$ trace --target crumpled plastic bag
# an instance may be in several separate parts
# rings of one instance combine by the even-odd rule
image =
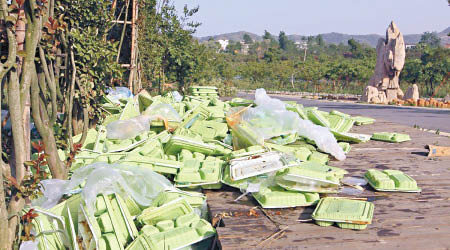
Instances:
[[[114,103],[120,104],[119,103],[121,102],[118,100],[123,99],[127,99],[134,96],[133,95],[131,91],[131,90],[126,87],[116,87],[114,88],[109,88],[108,91],[108,98]]]
[[[116,164],[110,164],[103,162],[97,162],[76,170],[73,174],[71,180],[58,180],[54,186],[54,180],[50,180],[41,183],[44,190],[58,186],[59,188],[50,192],[44,192],[43,202],[39,205],[44,208],[50,208],[58,202],[65,193],[68,193],[79,185],[85,183],[81,193],[82,197],[86,203],[89,213],[93,214],[97,195],[101,193],[108,195],[114,193],[118,194],[125,199],[130,196],[139,204],[143,206],[150,206],[154,198],[161,192],[165,190],[170,190],[174,188],[170,181],[165,177],[149,169],[136,166]]]
[[[151,120],[155,120],[160,118],[164,118],[170,121],[181,122],[181,118],[178,113],[171,105],[163,103],[159,103],[157,104],[153,104],[149,107],[143,112],[143,115],[150,117]]]
[[[246,124],[248,135],[251,130],[251,138],[246,138],[248,142],[258,142],[258,144],[262,144],[264,140],[283,135],[295,133],[314,141],[319,148],[323,151],[329,153],[339,160],[343,160],[346,158],[345,154],[335,138],[328,128],[316,125],[310,121],[301,119],[297,113],[286,110],[286,104],[277,99],[269,97],[264,89],[257,89],[255,93],[255,103],[258,107],[233,110],[227,117],[227,121],[231,128],[239,134],[239,125],[243,120]],[[244,137],[247,135],[237,135],[236,138],[240,136]]]
[[[126,139],[133,138],[142,132],[150,130],[151,117],[143,115],[140,115],[127,120],[117,120],[110,123],[106,126],[107,132],[106,138],[111,139],[118,139],[122,140]]]
[[[177,91],[172,91],[171,94],[172,92],[173,100],[176,102],[181,102],[183,100],[183,96]]]
[[[21,245],[20,246],[19,250],[37,250],[38,248],[39,241],[35,240],[37,241],[22,241]]]

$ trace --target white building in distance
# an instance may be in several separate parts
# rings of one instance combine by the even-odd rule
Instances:
[[[219,43],[221,47],[220,50],[225,51],[227,47],[229,44],[229,40],[218,40]]]

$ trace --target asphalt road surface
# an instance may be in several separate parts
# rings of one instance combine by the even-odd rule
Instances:
[[[352,115],[357,115],[368,116],[376,119],[380,119],[400,124],[411,126],[417,125],[422,128],[435,130],[439,130],[443,132],[450,132],[450,109],[434,109],[426,108],[404,107],[382,105],[360,104],[317,100],[305,99],[293,96],[269,95],[285,101],[296,101],[306,107],[311,106],[317,106],[321,110],[326,111],[337,110]],[[238,96],[243,98],[254,99],[254,94],[239,93]]]

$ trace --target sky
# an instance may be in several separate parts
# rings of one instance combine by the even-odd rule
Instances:
[[[239,31],[246,31],[262,35],[266,29],[271,33],[277,35],[282,29],[286,34],[315,35],[322,33],[334,32],[350,34],[383,34],[392,19],[403,34],[416,34],[428,31],[435,31],[439,32],[450,26],[450,7],[447,0],[307,0],[180,0],[174,0],[177,10],[181,11],[186,3],[190,7],[200,6],[199,12],[192,19],[202,23],[195,35],[199,37]]]

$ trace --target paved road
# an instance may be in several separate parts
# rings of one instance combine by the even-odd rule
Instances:
[[[283,100],[296,101],[306,107],[311,106],[316,106],[325,111],[337,110],[352,115],[362,115],[393,122],[400,124],[411,126],[417,125],[423,128],[435,130],[438,129],[443,132],[450,132],[450,109],[432,109],[424,108],[402,107],[382,105],[359,104],[338,102],[324,101],[305,99],[298,97],[290,96],[270,95]],[[251,94],[239,93],[238,96],[244,98],[253,99],[255,95]]]

